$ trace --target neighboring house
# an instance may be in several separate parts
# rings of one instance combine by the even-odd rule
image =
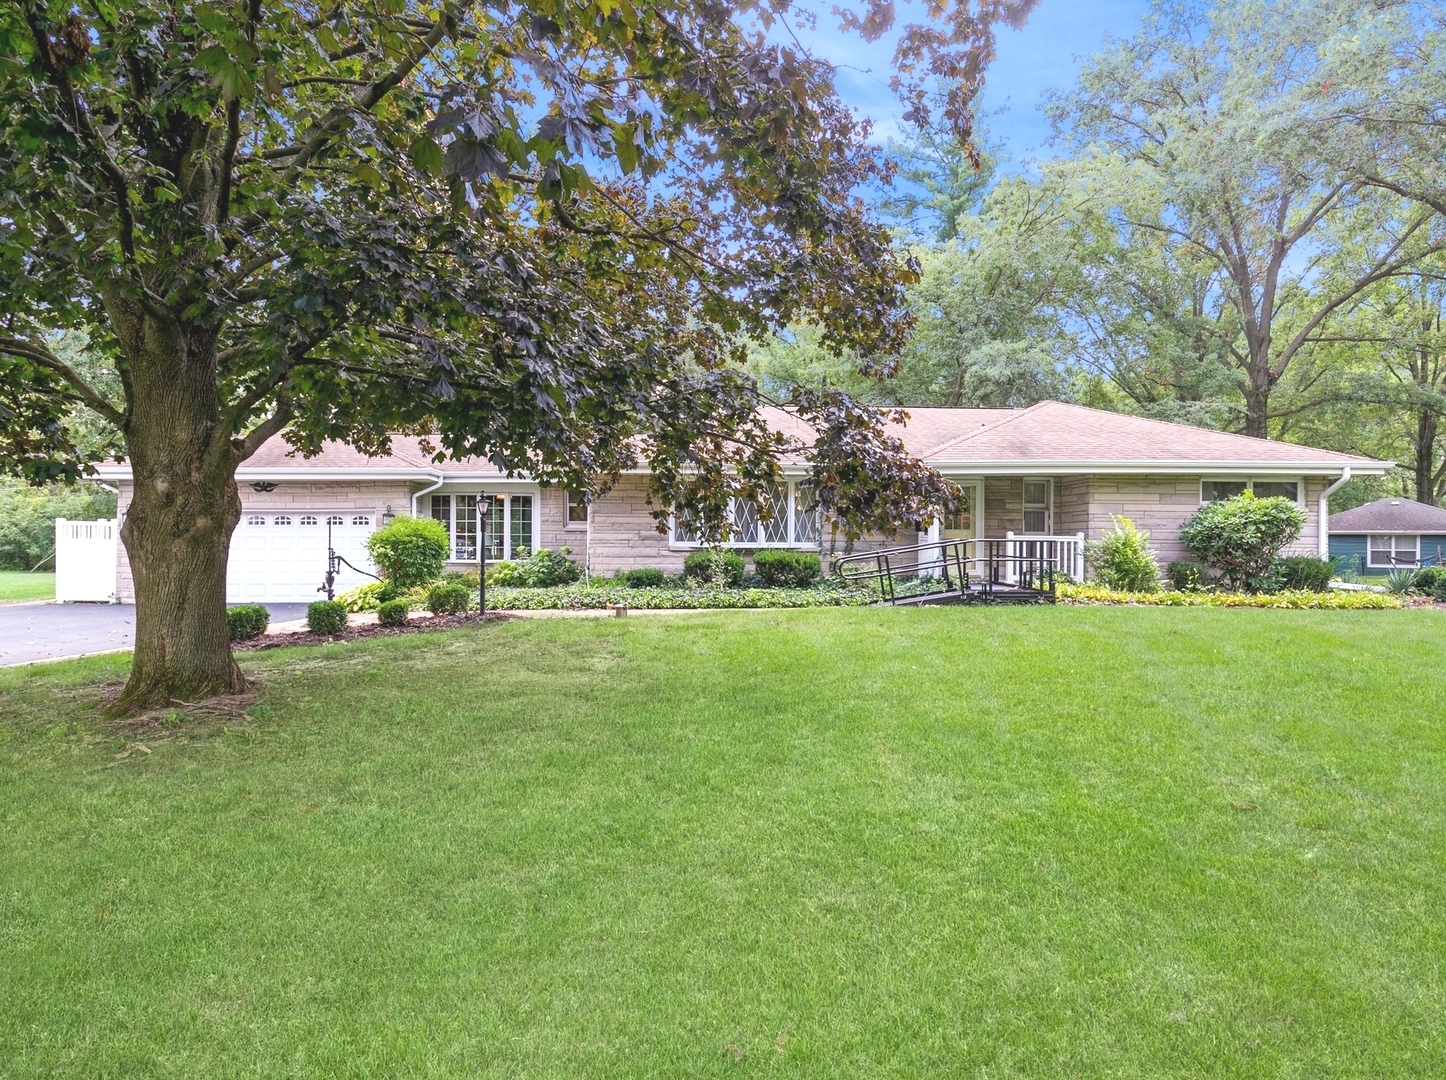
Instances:
[[[1296,499],[1309,517],[1296,551],[1326,554],[1323,510],[1327,493],[1351,475],[1382,475],[1391,465],[1387,462],[1052,402],[1020,410],[915,408],[897,433],[907,450],[959,483],[967,493],[965,509],[917,534],[873,539],[857,547],[954,538],[1046,537],[1098,538],[1120,514],[1147,531],[1162,562],[1184,556],[1177,531],[1202,502],[1250,490]],[[457,566],[476,565],[479,505],[487,516],[488,559],[509,559],[541,547],[568,547],[593,575],[644,565],[675,573],[699,540],[675,520],[659,535],[648,500],[646,474],[627,475],[606,495],[589,504],[579,494],[541,485],[525,477],[505,477],[483,460],[433,462],[414,437],[398,437],[389,456],[371,459],[335,443],[311,460],[296,456],[279,436],[262,447],[237,473],[244,511],[232,542],[227,591],[231,601],[312,599],[324,573],[328,528],[336,550],[366,569],[364,539],[392,515],[430,515],[446,524]],[[830,552],[833,538],[809,497],[804,461],[785,462],[786,481],[773,496],[775,514],[766,522],[750,507],[736,507],[733,548],[793,547]],[[121,516],[131,500],[129,468],[116,463],[99,467],[100,478],[118,483]],[[126,602],[134,596],[123,547],[118,553],[117,595]],[[778,427],[797,432],[799,421],[777,412]],[[340,589],[367,579],[347,571],[337,583]]]
[[[1446,510],[1409,499],[1395,497],[1380,499],[1329,517],[1329,556],[1341,560],[1342,568],[1366,574],[1386,574],[1393,568],[1440,565],[1446,552]]]

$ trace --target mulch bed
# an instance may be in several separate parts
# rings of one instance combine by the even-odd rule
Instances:
[[[480,618],[476,613],[435,615],[422,619],[410,619],[403,626],[389,627],[374,623],[349,626],[336,635],[319,635],[308,631],[262,636],[232,643],[233,652],[268,650],[272,648],[322,644],[440,630],[504,621],[516,616],[489,612]]]

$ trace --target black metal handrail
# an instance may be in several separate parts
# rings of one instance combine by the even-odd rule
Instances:
[[[832,573],[849,585],[878,580],[882,600],[891,603],[899,602],[899,578],[918,577],[921,571],[933,575],[943,587],[908,594],[913,596],[943,593],[974,594],[985,600],[994,598],[1001,589],[1033,592],[1054,602],[1056,577],[1067,575],[1051,545],[1028,545],[1014,539],[964,538],[890,547],[846,555],[833,560]],[[899,563],[912,555],[914,559]]]

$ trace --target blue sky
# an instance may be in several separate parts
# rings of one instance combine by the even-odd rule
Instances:
[[[1098,50],[1108,34],[1126,38],[1134,33],[1148,6],[1148,0],[1042,0],[1023,30],[1001,30],[997,60],[988,71],[981,124],[989,143],[1001,147],[1005,170],[1015,170],[1028,159],[1053,155],[1045,143],[1050,133],[1049,123],[1038,109],[1048,89],[1070,85],[1081,59]],[[846,102],[875,122],[876,135],[881,139],[898,132],[898,118],[902,110],[888,86],[893,44],[890,38],[870,45],[857,36],[839,33],[835,19],[821,14],[817,30],[798,35],[806,46],[840,66],[837,85]],[[923,12],[917,3],[899,3],[899,22],[920,21]]]

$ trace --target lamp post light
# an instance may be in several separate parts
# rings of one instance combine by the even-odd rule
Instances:
[[[485,580],[485,566],[487,546],[487,526],[490,515],[491,500],[488,496],[485,502],[482,498],[478,498],[478,513],[479,519],[478,526],[479,544],[478,548],[479,570],[479,620],[485,616],[486,609],[485,604],[486,595]]]

